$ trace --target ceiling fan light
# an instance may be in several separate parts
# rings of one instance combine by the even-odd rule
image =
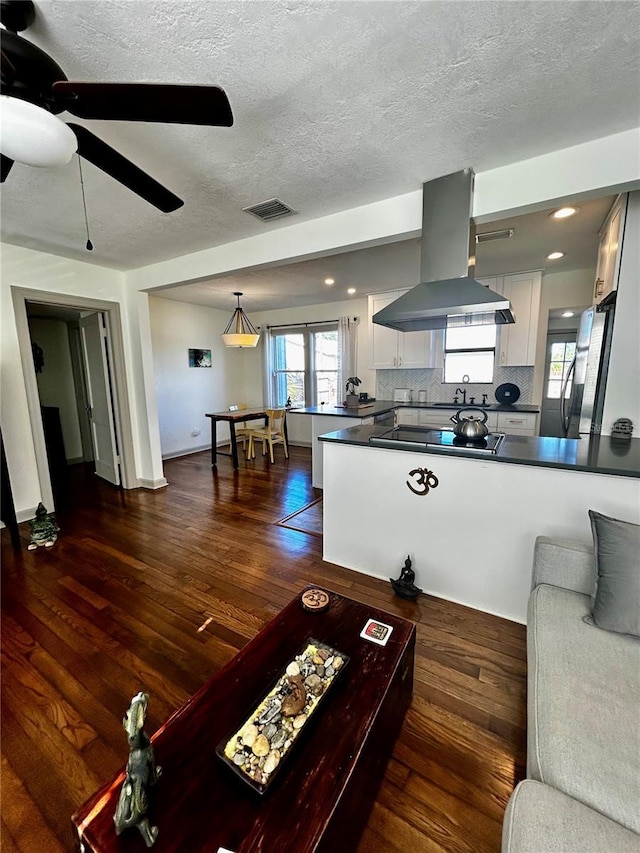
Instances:
[[[222,336],[224,347],[256,347],[260,339],[260,335],[240,306],[240,297],[243,294],[239,292],[233,292],[237,299],[237,306]]]
[[[56,116],[44,109],[22,99],[0,95],[0,152],[10,159],[29,166],[46,167],[68,164],[77,149],[77,140],[72,130]]]

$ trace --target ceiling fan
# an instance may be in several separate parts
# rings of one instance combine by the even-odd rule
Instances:
[[[229,127],[233,125],[233,116],[226,93],[220,87],[145,83],[70,82],[59,65],[42,50],[17,34],[29,27],[35,19],[35,8],[32,0],[0,0],[0,19],[5,28],[2,32],[0,101],[2,105],[2,117],[0,143],[1,161],[0,181],[5,182],[15,161],[38,166],[60,165],[69,162],[75,152],[163,212],[170,212],[183,206],[182,200],[85,127],[74,123],[65,123],[56,116],[64,110],[83,119],[154,122]]]

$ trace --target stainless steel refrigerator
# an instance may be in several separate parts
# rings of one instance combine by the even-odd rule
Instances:
[[[567,373],[561,395],[561,418],[564,435],[568,438],[577,438],[594,434],[600,434],[602,427],[602,418],[615,310],[615,290],[597,305],[583,312],[577,336],[575,357]],[[572,381],[570,397],[565,398],[568,381]]]

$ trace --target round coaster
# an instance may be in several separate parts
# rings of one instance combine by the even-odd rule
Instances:
[[[302,593],[301,600],[303,608],[310,612],[322,612],[328,608],[330,601],[328,592],[318,588],[311,588],[306,590]]]

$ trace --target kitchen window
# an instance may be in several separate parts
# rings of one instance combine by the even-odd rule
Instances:
[[[462,382],[481,383],[491,383],[493,379],[497,331],[495,324],[475,325],[461,325],[449,325],[445,331],[444,370],[444,382],[458,384]]]
[[[271,329],[272,351],[272,397],[274,406],[284,406],[289,398],[293,407],[317,406],[323,403],[334,406],[338,403],[338,326],[334,323],[283,329]]]

